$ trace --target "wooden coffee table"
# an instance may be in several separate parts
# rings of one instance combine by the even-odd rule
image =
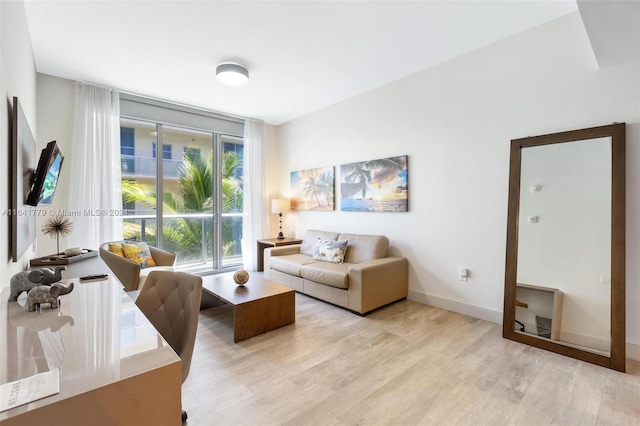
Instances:
[[[228,274],[203,276],[203,290],[228,304],[233,305],[234,317],[233,321],[234,327],[234,342],[238,342],[263,333],[291,324],[295,323],[295,291],[290,288],[259,277],[252,276],[245,286],[237,286],[234,282],[232,276]]]

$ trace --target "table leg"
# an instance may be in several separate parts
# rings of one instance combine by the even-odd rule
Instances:
[[[291,324],[295,323],[295,292],[292,291],[245,303],[234,306],[234,342],[238,342],[263,333]]]

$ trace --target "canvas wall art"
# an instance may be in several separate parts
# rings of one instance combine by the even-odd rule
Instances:
[[[311,169],[290,172],[290,188],[291,192],[290,199],[291,209],[295,211],[306,210],[322,211],[323,210],[334,210],[335,201],[334,190],[335,185],[334,166],[328,166]]]
[[[352,163],[340,165],[341,211],[390,212],[408,212],[408,155]]]

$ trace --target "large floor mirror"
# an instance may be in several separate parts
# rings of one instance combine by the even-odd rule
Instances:
[[[511,140],[511,145],[503,337],[620,371],[625,370],[625,123]]]

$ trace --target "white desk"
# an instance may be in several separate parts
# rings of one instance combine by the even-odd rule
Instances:
[[[15,302],[8,302],[9,288],[0,293],[0,385],[59,368],[59,393],[0,412],[1,426],[24,425],[143,425],[177,425],[181,423],[181,372],[180,359],[126,294],[115,279],[80,284],[77,279],[73,279],[75,287],[71,293],[60,297],[60,308],[52,311],[47,304],[40,312],[28,312],[25,293]]]

